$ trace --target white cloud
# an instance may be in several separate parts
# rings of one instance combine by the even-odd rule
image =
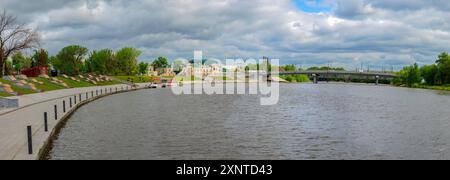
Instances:
[[[5,8],[10,12],[18,15],[20,19],[38,27],[42,34],[44,47],[54,54],[64,46],[72,44],[84,45],[91,49],[110,48],[116,49],[125,46],[134,46],[144,51],[143,59],[150,60],[158,56],[167,56],[171,58],[191,57],[194,50],[203,50],[208,57],[221,59],[234,57],[247,58],[258,58],[265,56],[281,59],[283,63],[314,64],[325,64],[331,61],[350,68],[358,66],[362,61],[376,65],[403,65],[417,61],[421,63],[432,63],[439,52],[449,50],[450,34],[450,13],[444,10],[449,7],[446,2],[439,0],[410,0],[406,1],[370,0],[329,0],[325,2],[337,4],[332,12],[306,13],[296,8],[291,0],[162,0],[73,0],[69,1],[53,0],[36,1],[28,0],[0,0]]]

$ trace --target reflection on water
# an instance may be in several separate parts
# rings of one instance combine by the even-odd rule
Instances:
[[[277,159],[450,159],[450,96],[434,91],[364,85],[319,84],[287,84],[281,86],[280,104],[276,106],[260,106],[258,97],[247,95],[193,95],[175,96],[168,90],[145,90],[111,96],[86,105],[76,112],[62,132],[51,153],[51,159]]]

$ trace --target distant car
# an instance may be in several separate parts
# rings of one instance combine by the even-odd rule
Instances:
[[[164,83],[160,86],[163,88],[167,88],[167,84],[165,83]]]
[[[158,85],[157,84],[153,84],[153,83],[149,85],[149,88],[153,89],[158,88]]]

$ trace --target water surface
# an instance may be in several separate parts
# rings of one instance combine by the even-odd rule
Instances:
[[[450,159],[450,97],[448,93],[436,91],[365,85],[319,84],[282,84],[280,102],[277,106],[259,106],[259,97],[247,95],[194,95],[174,96],[169,89],[145,90],[115,95],[98,100],[79,109],[69,121],[56,141],[50,155],[52,159],[232,159],[409,159]]]

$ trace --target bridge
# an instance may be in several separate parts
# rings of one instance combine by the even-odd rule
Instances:
[[[280,72],[277,74],[282,75],[307,75],[313,78],[314,83],[318,83],[320,77],[321,78],[332,78],[330,77],[338,78],[338,77],[351,81],[351,79],[358,78],[363,79],[361,78],[370,79],[374,79],[376,84],[378,84],[380,79],[389,79],[391,80],[398,77],[398,76],[392,73],[378,72],[367,72],[345,71],[323,71],[317,70],[315,71],[308,71],[286,72]]]

